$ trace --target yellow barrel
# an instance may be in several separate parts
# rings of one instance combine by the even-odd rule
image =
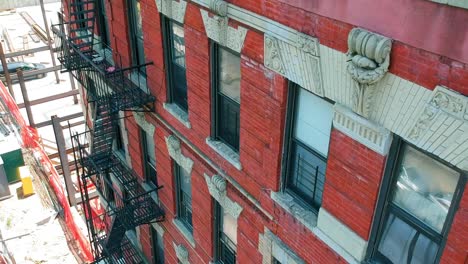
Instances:
[[[33,194],[34,194],[33,186],[32,181],[32,176],[29,170],[29,167],[27,166],[22,166],[20,167],[19,168],[19,174],[21,178],[23,195],[25,197],[29,196]]]

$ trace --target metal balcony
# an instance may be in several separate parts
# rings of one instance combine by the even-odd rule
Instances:
[[[102,100],[112,102],[110,111],[115,112],[123,110],[152,111],[155,97],[151,95],[147,85],[146,78],[139,73],[146,71],[145,68],[153,62],[149,62],[144,64],[124,67],[122,56],[103,44],[93,39],[92,46],[79,44],[74,43],[75,38],[66,35],[65,30],[67,24],[52,25],[52,30],[55,37],[56,48],[55,49],[58,53],[58,59],[62,64],[64,68],[63,72],[71,72],[74,77],[86,90],[91,101],[101,102]],[[81,40],[84,42],[89,40]]]

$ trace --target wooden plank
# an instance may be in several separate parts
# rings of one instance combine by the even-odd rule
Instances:
[[[76,118],[83,116],[83,114],[84,113],[80,112],[78,113],[77,113],[62,117],[58,117],[61,119],[60,122],[65,121]],[[39,123],[36,124],[36,128],[44,127],[50,125],[52,125],[52,121],[51,120],[47,120],[49,121],[46,121]]]
[[[79,93],[79,91],[77,90],[72,90],[64,93],[54,95],[38,99],[30,101],[29,103],[31,106],[35,105],[49,102],[54,100],[61,99],[66,97],[73,96]],[[17,105],[20,108],[24,108],[25,106],[24,102]]]
[[[7,58],[9,58],[19,56],[26,55],[38,52],[45,51],[49,49],[48,46],[41,46],[43,47],[34,48],[26,50],[9,53],[4,56]]]

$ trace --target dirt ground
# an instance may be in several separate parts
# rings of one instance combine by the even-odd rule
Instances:
[[[73,241],[64,232],[63,226],[63,221],[57,211],[53,195],[50,195],[44,182],[36,175],[32,172],[35,194],[27,197],[22,197],[21,192],[22,182],[15,183],[10,185],[10,191],[14,196],[0,202],[0,232],[8,250],[13,257],[17,264],[30,264],[46,263],[69,264],[80,263],[74,256],[74,246]]]

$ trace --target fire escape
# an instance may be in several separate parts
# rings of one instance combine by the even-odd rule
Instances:
[[[146,81],[139,78],[140,74],[149,63],[141,65],[124,66],[122,57],[97,41],[94,37],[96,18],[96,0],[69,0],[65,14],[70,15],[66,18],[62,15],[60,24],[53,26],[58,57],[64,68],[63,72],[70,72],[73,76],[85,89],[83,95],[88,103],[86,109],[94,116],[92,128],[80,134],[76,133],[72,135],[72,144],[74,151],[76,170],[79,180],[83,208],[88,230],[88,234],[95,261],[94,263],[145,263],[144,258],[131,242],[128,231],[133,230],[138,226],[164,220],[164,211],[150,196],[160,188],[160,186],[148,191],[142,187],[135,172],[113,151],[113,145],[116,139],[119,119],[118,111],[152,111],[155,98],[147,90]],[[97,190],[106,209],[104,213],[97,215],[93,210],[93,201],[89,193],[93,188]]]

